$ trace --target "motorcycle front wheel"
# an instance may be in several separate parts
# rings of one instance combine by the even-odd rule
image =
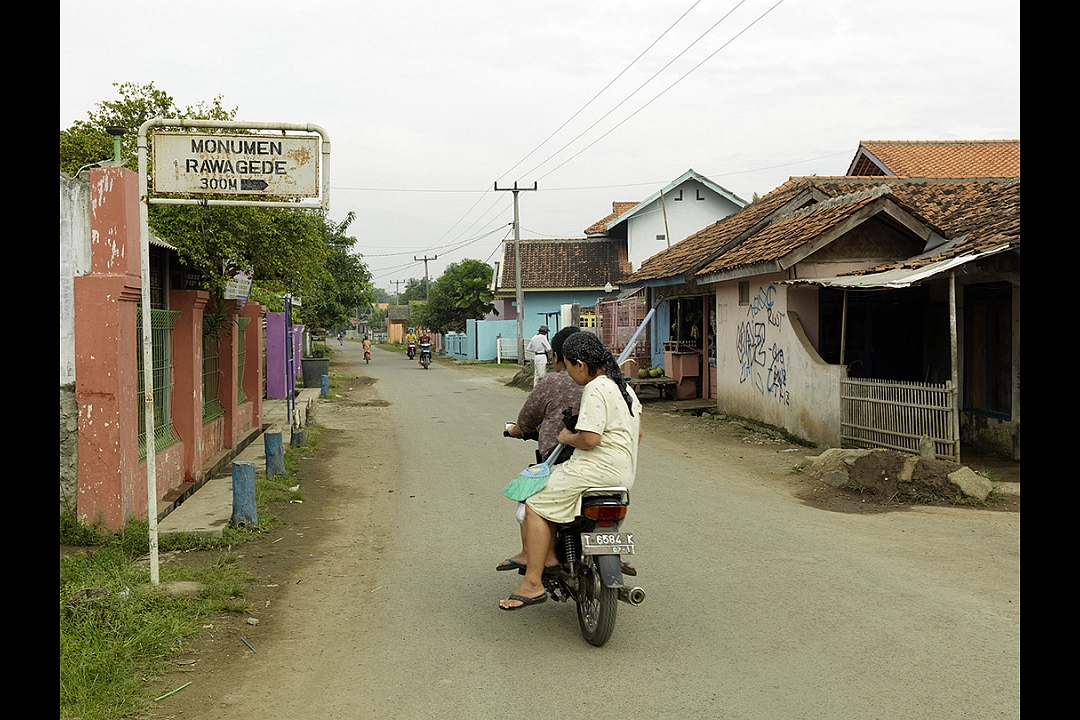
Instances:
[[[602,646],[609,640],[613,632],[617,613],[617,589],[607,587],[603,584],[595,558],[590,557],[582,563],[577,595],[577,613],[582,634],[585,640],[595,646]]]

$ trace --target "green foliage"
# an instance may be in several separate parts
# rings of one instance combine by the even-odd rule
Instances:
[[[437,332],[464,331],[467,319],[480,319],[494,308],[494,295],[489,287],[492,274],[492,267],[478,260],[468,259],[449,265],[432,287],[430,300],[422,313],[422,319],[416,322]]]
[[[369,325],[376,330],[386,330],[387,325],[386,320],[386,311],[376,306],[371,309],[368,321]]]
[[[60,131],[60,170],[72,176],[82,167],[113,158],[112,139],[104,129],[108,126],[122,126],[128,130],[121,140],[123,157],[133,165],[137,154],[137,136],[139,127],[146,121],[155,117],[190,119],[234,120],[237,108],[228,109],[223,106],[223,96],[217,96],[208,103],[203,102],[181,109],[169,94],[155,87],[152,82],[145,85],[129,82],[113,84],[119,98],[99,102],[84,121],[76,121],[69,129]]]
[[[148,571],[120,545],[110,544],[90,553],[60,560],[60,717],[84,720],[132,717],[150,704],[145,678],[163,669],[166,658],[180,652],[186,639],[198,631],[199,624],[215,612],[244,610],[250,577],[235,563],[235,556],[226,556],[204,567],[162,568],[162,582],[181,580],[200,582],[205,586],[197,598],[185,597],[174,598],[148,584]]]
[[[105,720],[141,716],[150,703],[147,678],[164,670],[166,660],[182,651],[185,643],[211,617],[224,612],[244,612],[250,607],[247,598],[251,578],[232,553],[211,555],[208,563],[161,564],[161,582],[188,581],[204,585],[197,597],[171,597],[160,588],[149,585],[149,573],[143,557],[148,551],[148,522],[132,520],[122,531],[112,532],[79,523],[73,510],[61,513],[61,543],[94,546],[91,550],[60,559],[60,716],[62,720]],[[306,429],[308,448],[288,447],[285,454],[287,477],[257,477],[256,490],[260,526],[243,530],[226,529],[222,540],[192,534],[161,536],[161,550],[216,550],[241,544],[283,523],[273,512],[275,504],[304,500],[301,490],[293,490],[301,457],[317,448],[320,428],[312,425]]]
[[[220,300],[226,281],[241,270],[253,278],[252,298],[279,312],[285,308],[279,295],[290,292],[303,299],[303,307],[298,309],[296,320],[317,328],[343,325],[355,307],[371,297],[370,276],[361,258],[349,252],[357,240],[344,234],[354,216],[336,224],[322,214],[311,210],[245,207],[149,205],[149,218],[152,231],[177,247],[181,263],[197,270],[215,299],[211,307],[222,308]],[[74,175],[81,167],[112,157],[112,139],[103,129],[111,124],[129,128],[122,140],[124,158],[135,158],[138,127],[148,119],[159,117],[190,119],[234,120],[237,110],[224,107],[222,97],[180,108],[170,94],[150,84],[128,83],[114,84],[118,98],[99,102],[84,121],[78,121],[60,133],[60,170]]]
[[[356,238],[345,234],[349,226],[355,219],[355,214],[350,212],[344,221],[336,224],[327,219],[323,222],[322,233],[326,248],[324,272],[318,274],[310,294],[311,300],[306,302],[303,309],[305,321],[313,327],[331,329],[343,327],[359,308],[370,305],[374,295],[369,272],[359,256],[349,252],[357,242]]]
[[[428,281],[424,278],[409,278],[406,283],[405,288],[400,294],[399,304],[409,304],[414,301],[427,301]]]
[[[62,510],[60,514],[60,545],[88,546],[102,544],[105,540],[108,533],[96,524],[84,524],[79,522],[74,505]]]

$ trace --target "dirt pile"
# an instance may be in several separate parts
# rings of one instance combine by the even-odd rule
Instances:
[[[984,501],[993,487],[990,481],[965,467],[953,462],[914,456],[890,450],[870,450],[830,449],[812,459],[812,463],[806,470],[807,476],[844,491],[873,496],[878,500],[889,502],[930,502],[962,496]]]
[[[507,386],[514,387],[528,391],[533,390],[533,384],[534,370],[531,364],[521,368],[512,379],[505,383]]]

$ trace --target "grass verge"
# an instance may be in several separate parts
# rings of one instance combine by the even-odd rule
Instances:
[[[162,565],[160,586],[150,586],[146,556],[150,542],[147,521],[132,521],[122,531],[112,532],[78,522],[73,511],[61,512],[60,611],[60,718],[74,720],[113,720],[143,713],[151,702],[146,680],[162,670],[167,660],[181,652],[187,640],[198,632],[207,619],[224,612],[242,612],[248,609],[247,595],[251,579],[230,549],[283,524],[277,510],[283,503],[304,501],[297,476],[301,457],[317,448],[320,427],[310,425],[305,431],[308,447],[287,447],[285,455],[286,477],[268,477],[260,473],[256,481],[256,499],[260,523],[257,528],[226,529],[222,538],[187,535],[163,535],[160,539],[161,550],[218,550],[182,566]],[[197,594],[173,596],[166,591],[168,584],[181,581],[201,583]]]

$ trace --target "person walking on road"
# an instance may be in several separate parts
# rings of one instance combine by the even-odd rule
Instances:
[[[547,363],[551,352],[551,345],[547,337],[549,330],[548,325],[540,325],[538,332],[530,341],[526,349],[534,353],[533,361],[534,363],[534,379],[533,384],[535,388],[540,379],[546,372]]]

